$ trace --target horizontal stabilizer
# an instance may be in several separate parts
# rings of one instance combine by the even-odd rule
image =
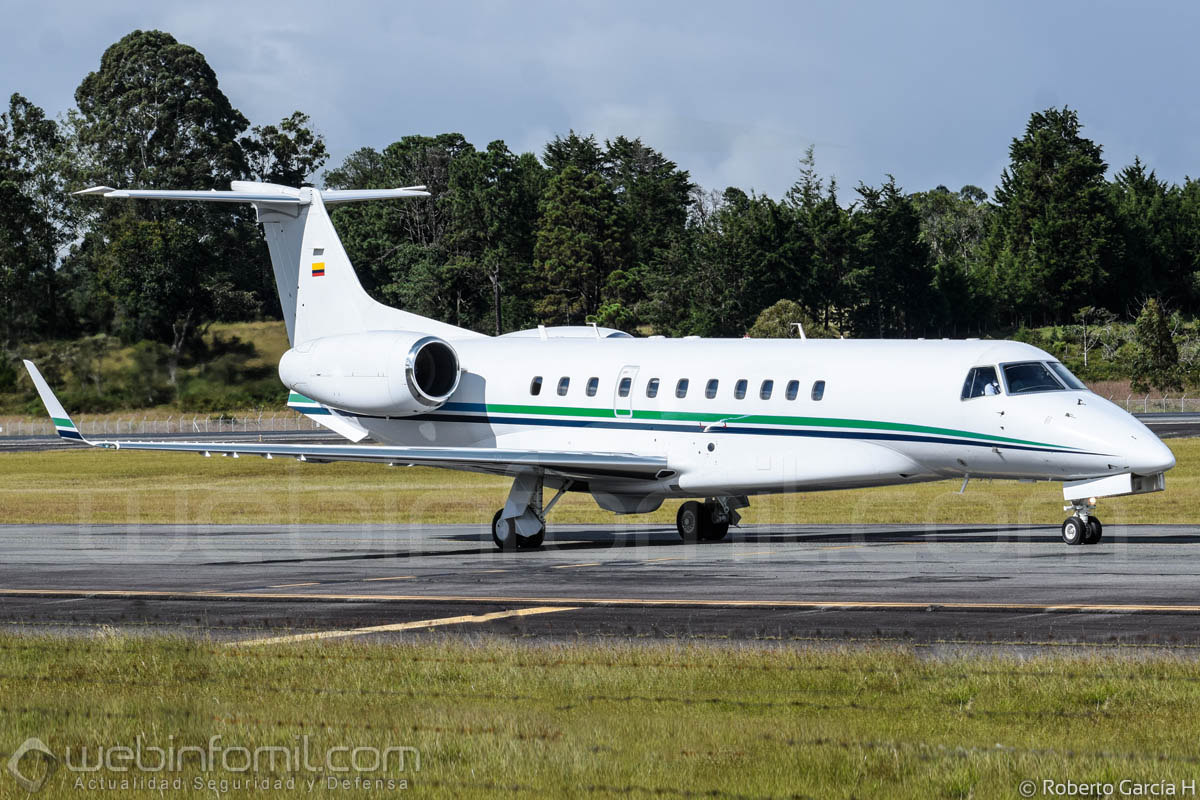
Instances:
[[[212,190],[204,191],[182,190],[119,190],[106,187],[95,187],[74,193],[78,195],[95,194],[101,195],[106,199],[145,199],[191,201],[241,203],[272,203],[297,205],[303,203],[300,197],[282,192],[276,193],[261,193],[237,191],[222,191]]]

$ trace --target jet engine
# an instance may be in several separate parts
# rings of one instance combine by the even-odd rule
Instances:
[[[329,407],[364,414],[387,416],[407,416],[438,409],[457,388],[460,376],[458,356],[450,344],[439,338],[418,333],[400,332],[372,332],[325,337],[309,341],[286,352],[279,363],[279,375],[284,384],[296,392]]]

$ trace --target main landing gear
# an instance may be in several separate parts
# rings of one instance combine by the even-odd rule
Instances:
[[[1064,521],[1062,527],[1062,537],[1064,542],[1069,545],[1091,545],[1099,543],[1102,537],[1103,529],[1100,519],[1093,514],[1096,507],[1095,497],[1085,501],[1079,500],[1073,501],[1071,505],[1064,506],[1064,511],[1074,511],[1073,515]]]
[[[677,513],[677,529],[681,538],[686,542],[705,541],[719,541],[725,538],[731,525],[736,526],[741,519],[736,509],[750,505],[747,497],[743,496],[710,498],[704,502],[688,501],[682,504]]]
[[[563,483],[549,503],[543,506],[544,475],[531,473],[517,475],[504,507],[495,512],[491,526],[492,538],[497,548],[503,551],[533,549],[540,547],[544,540],[546,530],[545,517],[571,485],[570,480]]]

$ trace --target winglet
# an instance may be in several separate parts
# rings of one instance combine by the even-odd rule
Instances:
[[[58,435],[63,438],[86,442],[56,396],[52,391],[36,366],[30,360],[24,360],[24,364],[38,392],[40,397],[56,428]]]

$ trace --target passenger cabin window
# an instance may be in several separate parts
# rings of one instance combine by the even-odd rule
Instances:
[[[592,397],[596,395],[598,388],[599,381],[598,377],[590,377],[586,386],[586,394],[588,397]]]
[[[530,386],[530,394],[534,396],[539,395],[542,387],[542,376],[535,376],[532,380]]]
[[[623,398],[629,396],[632,382],[631,377],[623,377],[620,381],[618,388],[618,395]]]
[[[789,401],[793,401],[797,399],[799,387],[799,380],[792,380],[788,382],[786,389],[786,399]]]
[[[564,376],[560,378],[557,388],[557,394],[560,396],[565,396],[568,392],[570,381],[569,377]]]
[[[813,385],[811,393],[811,399],[814,401],[820,401],[823,397],[825,389],[825,380],[818,380]]]
[[[1087,390],[1087,387],[1062,364],[1058,362],[1047,362],[1047,365],[1064,384],[1071,390]]]
[[[773,391],[773,380],[764,380],[760,387],[760,399],[765,400],[769,400]]]
[[[746,379],[739,379],[735,385],[734,395],[735,399],[744,399],[747,390],[748,382]]]
[[[706,383],[705,396],[708,399],[715,399],[718,389],[719,383],[718,379],[711,379]]]
[[[660,382],[658,378],[653,378],[648,383],[646,389],[646,396],[649,398],[655,398],[658,392]]]
[[[977,367],[970,370],[964,383],[961,398],[963,400],[983,396],[1000,394],[1000,386],[995,368],[990,366]]]
[[[686,378],[681,378],[677,383],[675,394],[676,397],[681,399],[686,397],[690,380]]]
[[[1054,376],[1046,365],[1040,362],[1024,362],[1018,363],[1001,365],[1009,394],[1016,394],[1064,390],[1063,386]]]

